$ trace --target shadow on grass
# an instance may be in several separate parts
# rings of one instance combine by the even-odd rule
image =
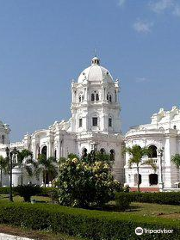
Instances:
[[[102,207],[90,207],[85,209],[94,210],[104,211],[113,212],[134,212],[141,211],[142,207],[140,206],[135,205],[131,206],[127,209],[123,211],[124,210],[120,210],[117,206],[109,204],[106,205]]]

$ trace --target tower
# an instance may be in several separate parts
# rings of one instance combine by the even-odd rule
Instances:
[[[91,62],[91,66],[82,71],[78,78],[77,82],[72,81],[72,98],[71,111],[72,115],[71,122],[71,131],[77,133],[93,132],[100,133],[121,133],[120,118],[120,107],[118,95],[119,93],[119,83],[117,79],[114,83],[112,76],[109,71],[105,68],[100,65],[100,58],[94,57]]]

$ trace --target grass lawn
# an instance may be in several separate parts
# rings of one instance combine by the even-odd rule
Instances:
[[[6,233],[12,235],[20,236],[30,238],[41,240],[86,240],[84,239],[75,237],[71,237],[67,235],[63,234],[57,234],[49,232],[41,231],[36,231],[22,228],[18,227],[16,227],[8,225],[0,224],[0,233]]]
[[[148,203],[139,203],[135,202],[137,203],[131,203],[131,209],[126,211],[127,212],[120,213],[123,214],[135,215],[151,217],[164,218],[169,218],[173,219],[178,220],[180,221],[180,206],[170,205],[164,205]]]
[[[180,220],[180,206],[172,205],[164,205],[148,203],[144,203],[132,202],[130,208],[124,212],[117,212],[117,214],[128,214],[129,216],[134,215],[144,216],[151,217],[165,218],[169,218],[177,220]],[[37,196],[32,196],[32,199],[34,199],[38,201],[44,201],[48,203],[51,203],[51,199],[49,197]],[[0,202],[3,201],[9,201],[8,196],[7,194],[1,194],[0,197]],[[109,206],[107,209],[107,211],[116,211],[114,207],[115,203],[114,202],[110,202]],[[19,196],[15,196],[14,198],[13,196],[14,202],[23,202],[23,198]]]
[[[49,202],[50,204],[51,200],[49,197],[37,196],[32,196],[31,199],[39,201],[42,201]],[[7,194],[0,194],[0,201],[9,201],[9,195]],[[17,196],[13,196],[14,203],[15,202],[23,202],[23,197]]]

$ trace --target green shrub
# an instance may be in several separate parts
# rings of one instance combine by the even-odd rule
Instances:
[[[59,171],[59,176],[57,184],[59,188],[59,201],[61,205],[77,207],[81,207],[98,206],[102,207],[106,203],[113,199],[115,190],[116,191],[121,189],[120,183],[113,178],[111,171],[111,167],[109,162],[97,160],[99,161],[92,161],[88,162],[88,159],[83,160],[81,159],[74,158],[72,159],[68,159],[63,163],[60,164]]]
[[[9,194],[10,190],[10,188],[8,187],[0,187],[0,194]]]
[[[174,240],[179,239],[180,233],[180,226],[175,222],[170,219],[164,219],[152,217],[145,217],[113,212],[107,212],[101,211],[80,209],[65,207],[57,205],[32,204],[26,203],[0,203],[0,224],[12,224],[18,226],[41,230],[48,230],[50,231],[64,233],[75,236],[79,236],[93,240],[129,240],[142,239],[148,240],[152,239],[157,240],[161,239],[165,240],[174,239]],[[140,227],[148,229],[172,229],[174,234],[142,234],[139,239],[134,232],[136,227]]]
[[[57,188],[51,187],[41,187],[41,190],[39,194],[38,195],[40,196],[49,197],[51,193],[52,192]]]
[[[180,203],[180,192],[163,192],[153,193],[145,192],[147,193],[137,192],[131,192],[127,193],[117,193],[116,196],[116,202],[121,201],[120,198],[122,198],[123,195],[126,196],[127,200],[129,197],[129,201],[136,202],[151,203],[164,204],[175,205],[179,205]]]
[[[118,209],[123,211],[129,208],[131,201],[131,200],[128,194],[123,193],[125,192],[119,192],[121,193],[116,193],[115,195],[115,199],[116,205]]]
[[[23,197],[25,202],[30,202],[31,196],[33,196],[39,194],[41,192],[41,188],[39,186],[30,184],[28,185],[18,185],[18,186],[14,188],[14,192],[18,194],[19,196]]]

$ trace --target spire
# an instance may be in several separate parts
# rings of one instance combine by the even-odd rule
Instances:
[[[95,47],[94,52],[94,56],[97,57],[97,49]]]

